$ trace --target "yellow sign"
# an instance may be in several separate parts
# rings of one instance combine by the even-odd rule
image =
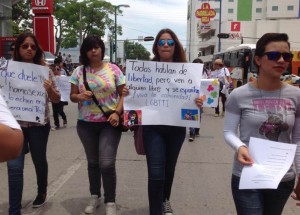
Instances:
[[[214,18],[216,16],[216,12],[215,10],[210,8],[210,4],[208,3],[204,3],[202,4],[200,9],[196,10],[195,15],[198,18],[200,18],[202,23],[204,24],[208,24],[210,21],[210,19]]]

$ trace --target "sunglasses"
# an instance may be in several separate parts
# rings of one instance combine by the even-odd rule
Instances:
[[[21,48],[24,49],[28,49],[30,47],[34,52],[37,48],[36,45],[23,44],[22,46],[21,44]]]
[[[166,40],[162,39],[158,41],[157,45],[160,47],[164,46],[166,41],[167,41],[167,45],[170,46],[174,46],[175,45],[175,41],[171,39]]]
[[[11,46],[10,51],[14,51],[14,49],[16,48],[12,47]]]
[[[271,51],[273,52],[266,52],[262,55],[267,55],[268,60],[277,61],[282,57],[283,57],[284,61],[287,62],[291,62],[293,57],[293,54],[292,53],[284,52],[283,53],[275,51]]]

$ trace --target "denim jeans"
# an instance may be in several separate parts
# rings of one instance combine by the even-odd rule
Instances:
[[[22,152],[18,158],[11,160],[7,162],[8,173],[9,195],[9,215],[17,215],[21,214],[21,206],[23,187],[23,174],[25,154],[30,150],[33,163],[35,167],[36,172],[38,189],[37,192],[39,194],[43,194],[47,193],[48,164],[46,155],[47,145],[50,128],[50,124],[49,123],[44,126],[40,126],[28,127],[29,128],[21,127],[24,135],[24,143]]]
[[[86,155],[88,163],[88,174],[90,186],[90,191],[91,195],[96,195],[100,196],[101,179],[99,178],[102,176],[104,192],[104,202],[115,202],[116,192],[116,168],[115,166],[118,146],[121,138],[121,130],[113,127],[108,123],[105,122],[101,123],[93,122],[77,121],[77,132],[85,150]]]
[[[295,179],[291,181],[283,182],[280,183],[277,189],[251,189],[239,190],[239,184],[240,178],[234,175],[232,175],[231,185],[232,189],[232,193],[238,215],[281,215],[284,207],[289,197],[293,190],[295,182]]]
[[[60,115],[65,123],[66,121],[67,123],[67,118],[65,113],[64,112],[64,105],[62,101],[58,102],[60,103],[52,103],[53,115],[54,121],[54,125],[59,128],[60,127],[59,116]]]
[[[149,205],[150,215],[162,215],[162,204],[165,199],[170,199],[171,192],[177,159],[179,155],[181,148],[185,138],[186,132],[186,128],[184,127],[167,126],[157,125],[150,125],[146,126],[143,126],[143,139],[147,162],[148,170],[148,191]]]

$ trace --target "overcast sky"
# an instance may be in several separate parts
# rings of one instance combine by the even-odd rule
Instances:
[[[123,7],[119,8],[123,11],[123,16],[117,16],[117,24],[122,26],[123,30],[123,35],[121,36],[118,35],[118,40],[129,39],[135,39],[139,36],[151,36],[155,37],[159,30],[166,27],[172,29],[176,33],[185,48],[186,43],[187,19],[187,0],[106,0],[115,5],[127,4],[131,6],[129,8]],[[153,42],[143,42],[142,44],[149,50],[151,50]]]

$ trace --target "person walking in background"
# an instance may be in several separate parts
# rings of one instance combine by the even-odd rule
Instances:
[[[62,59],[60,58],[56,58],[54,61],[54,63],[57,69],[58,67],[60,74],[61,75],[69,76],[69,73],[65,70]]]
[[[66,103],[66,102],[61,100],[60,102],[56,103],[52,103],[52,105],[54,124],[55,126],[50,129],[54,131],[60,129],[60,123],[59,116],[61,116],[63,121],[63,127],[65,128],[67,125],[67,117],[64,111],[64,106]],[[60,66],[61,65],[62,67],[62,63],[61,59],[57,58],[54,61],[55,65],[54,66],[54,70],[53,70],[55,77],[57,77],[61,76],[61,72],[64,71]]]
[[[11,59],[9,60],[13,60],[13,55],[15,47],[15,42],[12,42],[10,45],[10,51]]]
[[[213,70],[211,73],[211,78],[215,79],[219,79],[218,80],[220,84],[219,97],[221,97],[222,105],[222,116],[224,116],[225,112],[225,107],[227,86],[228,85],[228,87],[232,87],[232,80],[230,76],[230,72],[228,70],[224,65],[222,59],[216,59],[214,62],[213,66]],[[215,109],[215,117],[218,117],[220,113],[219,108],[219,98],[218,100],[218,104],[216,108]],[[228,84],[226,84],[227,81]]]
[[[0,143],[0,162],[2,162],[17,158],[20,154],[23,144],[23,140],[24,140],[22,131],[20,126],[15,119],[9,109],[5,101],[2,96],[2,92],[0,88]]]
[[[49,100],[52,102],[60,102],[60,94],[56,86],[54,76],[51,70],[49,68],[49,80],[44,80],[44,87],[46,91],[45,102],[46,105],[45,110],[45,120],[42,124],[24,121],[18,121],[21,126],[24,136],[24,142],[23,149],[19,157],[13,160],[7,161],[9,190],[9,215],[17,215],[21,214],[21,206],[23,187],[23,174],[25,154],[30,150],[33,163],[35,167],[38,188],[37,191],[37,196],[33,202],[32,206],[36,208],[41,206],[46,202],[48,177],[48,166],[46,154],[47,150],[47,145],[50,128],[50,119]],[[19,35],[15,43],[14,57],[14,61],[24,62],[45,66],[47,65],[43,57],[44,56],[43,51],[38,43],[37,38],[31,32],[24,32]]]
[[[173,215],[173,211],[171,207],[170,200],[171,193],[177,160],[186,135],[186,127],[159,125],[143,125],[143,140],[147,163],[148,171],[148,189],[149,207],[150,215]],[[164,62],[187,62],[184,50],[175,33],[170,29],[161,29],[155,39],[152,50],[154,55],[153,61]],[[196,102],[199,108],[203,104],[200,98],[196,100]],[[124,96],[128,95],[129,91],[126,86],[123,91]]]
[[[122,90],[125,84],[125,77],[119,67],[113,64],[103,62],[105,51],[105,45],[99,36],[88,36],[83,41],[80,51],[82,61],[82,65],[76,68],[71,76],[70,82],[71,84],[71,91],[70,98],[72,102],[79,103],[78,107],[79,109],[77,127],[77,132],[85,150],[88,163],[88,174],[90,186],[91,199],[85,209],[85,213],[94,213],[100,202],[101,193],[100,192],[100,172],[102,176],[104,192],[104,202],[106,206],[106,215],[116,215],[117,211],[115,200],[116,196],[116,169],[115,165],[118,146],[121,138],[121,129],[117,128],[120,120],[120,115],[123,111],[123,101]],[[97,106],[92,97],[97,100],[103,111]],[[110,116],[107,118],[103,112]],[[84,75],[86,78],[86,83],[84,80]]]
[[[258,78],[254,81],[235,89],[229,96],[226,105],[226,109],[224,127],[224,135],[226,143],[235,150],[234,162],[231,183],[232,193],[238,215],[280,215],[289,197],[293,190],[296,176],[298,180],[294,198],[300,200],[300,112],[300,89],[284,83],[280,79],[280,77],[288,67],[293,58],[288,40],[288,35],[283,33],[266,33],[257,41],[254,59],[254,63],[257,68]],[[250,137],[254,137],[279,142],[298,145],[295,157],[296,175],[292,166],[281,180],[277,189],[239,189],[240,178],[243,167],[252,165],[254,162],[248,148]]]
[[[189,129],[189,133],[190,137],[189,136],[189,141],[192,142],[194,141],[195,137],[200,135],[200,128],[194,128],[190,127]],[[203,66],[205,65],[203,65],[202,78],[203,79],[207,79],[209,78],[209,74],[208,70]],[[199,63],[203,64],[203,62],[203,60],[199,58],[195,58],[197,59],[194,59],[192,63]],[[203,113],[203,108],[201,108],[200,113],[200,120],[201,122],[202,111]]]
[[[66,68],[69,73],[72,73],[72,61],[71,54],[68,54],[65,59]]]

